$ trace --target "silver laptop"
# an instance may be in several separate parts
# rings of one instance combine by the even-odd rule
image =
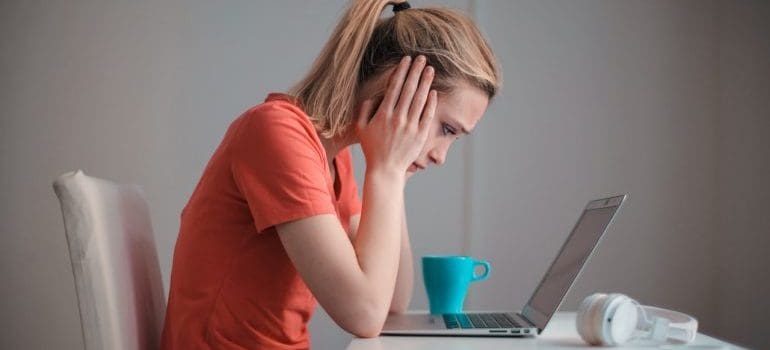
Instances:
[[[458,336],[500,336],[511,337],[536,336],[542,332],[561,303],[625,199],[627,195],[622,195],[590,201],[585,208],[560,251],[526,305],[518,312],[469,313],[436,315],[420,314],[394,314],[387,316],[382,335],[435,335]]]

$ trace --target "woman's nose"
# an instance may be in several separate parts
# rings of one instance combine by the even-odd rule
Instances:
[[[429,157],[432,162],[439,166],[441,166],[445,163],[446,157],[446,148],[442,148],[438,147],[436,148],[435,148],[429,153]]]

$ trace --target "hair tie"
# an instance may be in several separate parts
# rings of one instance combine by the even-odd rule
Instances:
[[[403,2],[394,4],[393,5],[393,12],[394,14],[399,12],[403,10],[409,9],[411,8],[410,4],[406,1]]]

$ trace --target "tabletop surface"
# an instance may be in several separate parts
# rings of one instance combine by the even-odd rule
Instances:
[[[384,336],[368,339],[354,339],[346,349],[351,350],[385,350],[390,349],[407,350],[430,349],[452,350],[467,349],[481,350],[486,349],[537,349],[541,350],[587,348],[588,344],[582,341],[574,327],[576,312],[558,312],[548,325],[542,334],[536,337],[522,338],[463,337],[394,336]],[[653,348],[674,350],[679,349],[701,350],[710,349],[743,349],[739,347],[703,334],[699,333],[693,343],[686,345],[669,344],[657,345],[641,340],[631,342],[613,349],[648,349]]]

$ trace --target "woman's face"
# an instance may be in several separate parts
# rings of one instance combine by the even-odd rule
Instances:
[[[418,158],[408,169],[407,174],[410,176],[433,165],[444,165],[449,148],[455,140],[465,136],[473,130],[487,108],[489,100],[485,92],[462,81],[460,84],[456,85],[451,93],[439,93],[435,115],[431,125],[426,143]],[[367,98],[374,98],[376,105],[380,102],[392,70],[392,68],[363,85],[362,97]]]
[[[487,108],[489,100],[485,92],[480,89],[464,83],[456,86],[453,92],[449,94],[439,93],[435,115],[429,130],[428,138],[422,151],[417,159],[408,169],[408,174],[411,175],[434,164],[439,166],[445,163],[448,151],[454,141],[468,134],[473,130]]]

